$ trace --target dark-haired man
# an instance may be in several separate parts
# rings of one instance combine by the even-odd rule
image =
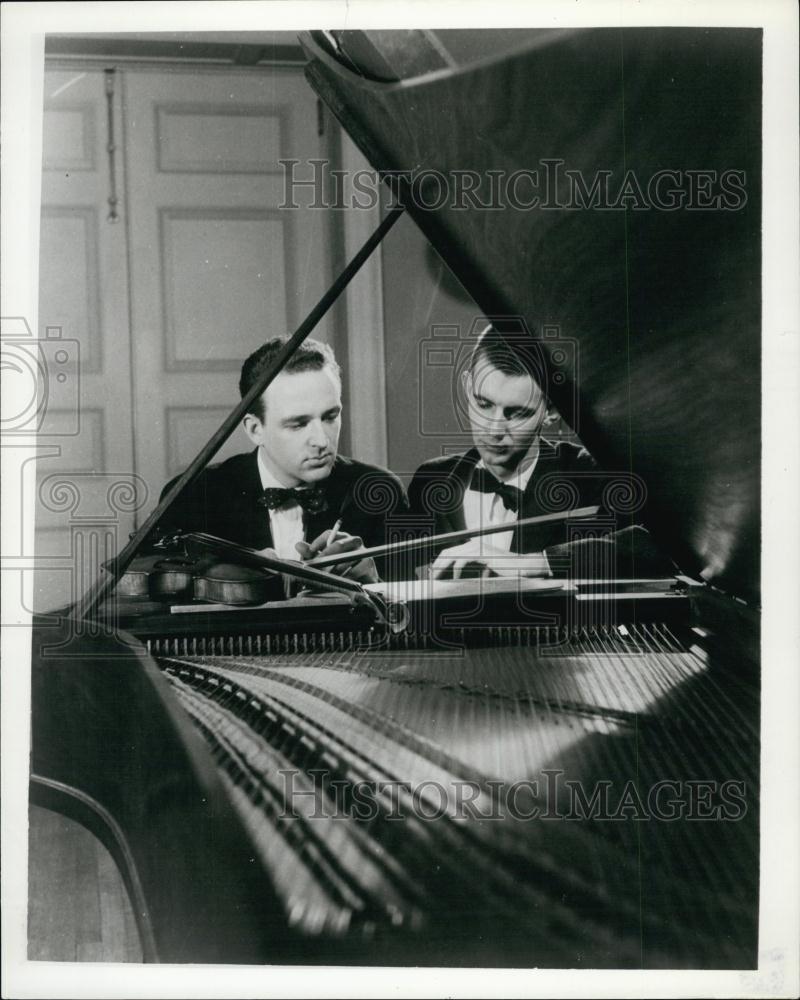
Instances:
[[[222,537],[252,548],[270,551],[285,559],[305,559],[385,543],[387,519],[406,511],[405,493],[399,480],[386,470],[337,455],[342,411],[340,369],[328,344],[307,339],[243,418],[243,427],[255,449],[206,469],[171,509],[161,527],[163,533],[195,530]],[[252,354],[243,364],[239,387],[242,398],[286,343],[282,338],[272,339]],[[345,570],[351,578],[370,583],[378,578],[374,561],[364,560]],[[330,529],[339,522],[335,540],[329,544]]]
[[[652,563],[652,546],[638,527],[610,538],[611,518],[602,509],[602,490],[605,480],[586,450],[569,442],[550,443],[541,435],[548,407],[544,391],[544,365],[537,342],[525,331],[500,333],[490,325],[477,341],[462,379],[474,445],[467,453],[430,460],[417,469],[408,491],[412,515],[433,517],[433,533],[508,525],[508,530],[477,538],[454,547],[428,553],[434,577],[460,576],[463,572],[540,577],[570,575],[576,556],[581,560],[581,572],[605,577],[623,559],[628,565],[616,567],[627,574],[635,549]],[[580,540],[567,534],[578,524],[559,521],[517,528],[516,521],[562,510],[601,506],[592,534],[600,537]]]

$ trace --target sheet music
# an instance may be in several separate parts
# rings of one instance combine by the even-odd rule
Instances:
[[[533,578],[490,577],[473,579],[449,580],[425,579],[365,584],[365,590],[382,594],[388,600],[407,603],[426,600],[456,597],[486,596],[500,594],[509,595],[517,593],[552,593],[566,590],[570,585],[564,580]]]

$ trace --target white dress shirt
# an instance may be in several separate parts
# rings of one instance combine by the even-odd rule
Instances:
[[[296,501],[276,509],[268,509],[273,546],[278,556],[285,559],[299,560],[300,556],[295,547],[296,543],[305,540],[305,532],[303,520],[303,509]],[[262,459],[261,450],[258,454],[258,467],[261,480],[262,488],[286,488],[267,469]]]
[[[463,509],[466,527],[479,529],[501,524],[514,524],[518,519],[518,512],[508,509],[499,495],[495,493],[484,493],[467,487],[464,494]],[[504,484],[515,487],[524,492],[537,464],[539,455],[538,440],[510,479],[502,480]],[[485,537],[486,544],[495,549],[510,551],[513,534],[513,529],[506,532],[499,532]],[[486,467],[482,459],[476,464],[475,469]]]

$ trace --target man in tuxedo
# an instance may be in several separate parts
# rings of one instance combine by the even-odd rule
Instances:
[[[538,345],[526,330],[501,333],[490,325],[477,341],[462,381],[474,446],[466,453],[429,460],[417,470],[408,489],[411,514],[433,520],[433,534],[507,524],[509,530],[473,539],[461,545],[427,552],[434,577],[474,575],[568,576],[580,558],[580,573],[606,577],[612,572],[631,572],[635,550],[652,566],[652,545],[642,528],[629,528],[610,537],[616,527],[613,516],[601,506],[605,479],[586,450],[569,442],[550,443],[541,434],[548,408],[543,386],[544,366]],[[601,508],[586,525],[563,520],[517,528],[517,520],[590,506]]]
[[[385,543],[387,519],[407,511],[406,497],[400,481],[390,472],[337,454],[342,410],[340,369],[329,346],[309,339],[300,347],[243,419],[243,428],[255,448],[205,470],[168,513],[161,528],[163,535],[177,530],[206,532],[286,559],[301,560]],[[284,338],[272,339],[252,354],[243,364],[239,386],[242,398],[285,344]],[[378,569],[371,558],[341,569],[350,577],[365,583],[378,580]],[[330,540],[331,528],[339,522],[335,540]]]

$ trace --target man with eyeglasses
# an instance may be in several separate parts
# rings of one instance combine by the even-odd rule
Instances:
[[[606,480],[587,450],[570,442],[551,443],[541,435],[549,407],[544,391],[544,365],[539,346],[527,330],[501,333],[491,325],[479,337],[462,378],[474,447],[462,454],[429,460],[416,471],[408,490],[412,515],[433,519],[433,533],[508,525],[508,530],[477,537],[454,547],[428,552],[433,577],[446,578],[466,575],[569,576],[577,547],[581,548],[582,571],[605,576],[623,553],[627,559],[635,546],[652,563],[652,545],[642,528],[627,529],[621,546],[616,543],[620,536],[608,537],[615,527],[602,507],[602,488]],[[600,506],[595,537],[580,539],[575,536],[577,521],[557,520],[542,524],[517,527],[518,520],[587,506]]]

